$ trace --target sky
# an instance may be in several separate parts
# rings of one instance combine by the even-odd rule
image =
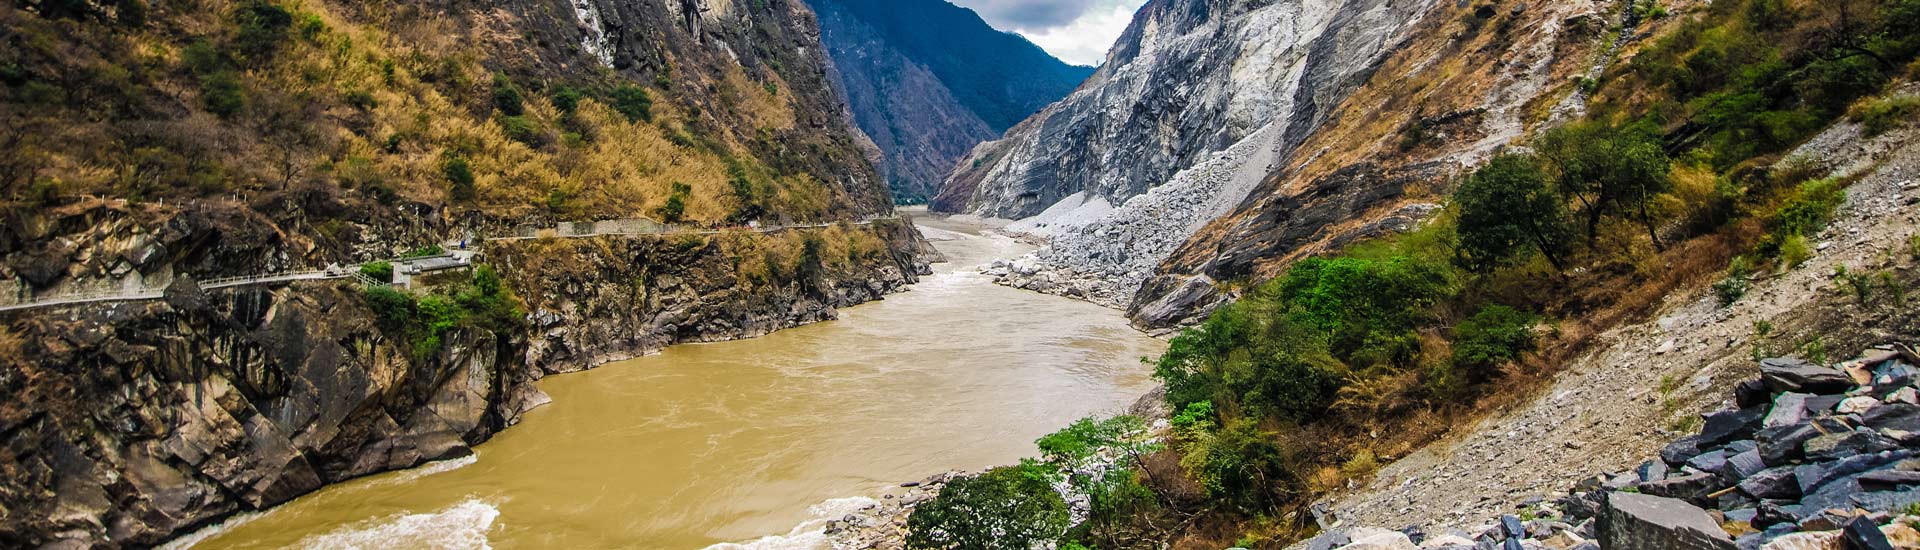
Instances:
[[[1129,24],[1134,13],[1146,0],[948,0],[955,4],[975,10],[990,24],[999,29],[1017,33],[1066,62],[1081,65],[1100,65],[1108,49]]]

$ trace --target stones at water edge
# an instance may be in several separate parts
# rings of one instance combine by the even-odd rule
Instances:
[[[1706,512],[1681,500],[1656,496],[1622,492],[1610,494],[1606,506],[1597,520],[1601,546],[1613,550],[1730,550],[1735,548],[1732,539],[1716,525]]]

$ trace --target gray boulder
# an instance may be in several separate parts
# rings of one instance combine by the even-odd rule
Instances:
[[[1757,449],[1750,449],[1727,458],[1728,465],[1731,469],[1731,475],[1739,480],[1750,477],[1767,468]]]
[[[1881,404],[1861,415],[1861,419],[1866,426],[1878,429],[1889,429],[1910,432],[1920,432],[1920,405],[1900,403]]]
[[[1689,459],[1686,464],[1698,470],[1715,474],[1719,474],[1728,468],[1728,458],[1726,450],[1722,449],[1701,454]]]
[[[1607,509],[1598,518],[1599,543],[1603,547],[1612,550],[1730,550],[1735,548],[1733,541],[1713,520],[1705,511],[1680,500],[1649,495],[1626,493],[1609,494]]]
[[[1763,422],[1763,427],[1774,427],[1798,424],[1805,421],[1809,418],[1807,406],[1808,399],[1812,395],[1801,393],[1789,392],[1781,394],[1774,399],[1771,410]]]
[[[1835,460],[1857,455],[1877,453],[1900,448],[1898,443],[1887,437],[1869,429],[1863,429],[1850,432],[1825,435],[1808,440],[1803,445],[1804,453],[1809,460],[1822,461]]]
[[[1865,517],[1855,517],[1844,526],[1843,537],[1849,549],[1854,550],[1894,550],[1894,547],[1874,522]]]
[[[1839,370],[1824,366],[1812,364],[1798,358],[1786,357],[1761,360],[1762,379],[1769,389],[1775,392],[1796,392],[1816,394],[1829,394],[1845,392],[1854,385],[1850,377]]]
[[[1642,492],[1650,495],[1673,498],[1688,499],[1700,499],[1724,486],[1716,475],[1703,472],[1698,472],[1669,477],[1658,481],[1644,483],[1638,487]]]
[[[1689,435],[1674,441],[1661,450],[1660,455],[1663,460],[1670,464],[1683,464],[1689,459],[1701,453],[1700,437],[1696,435]]]
[[[1756,498],[1793,498],[1801,495],[1801,489],[1795,478],[1794,468],[1790,466],[1781,466],[1764,470],[1742,480],[1739,484],[1740,490]]]
[[[1763,420],[1767,417],[1768,411],[1766,406],[1760,405],[1743,409],[1721,411],[1709,414],[1704,417],[1704,424],[1699,435],[1699,441],[1703,448],[1722,444],[1736,440],[1751,438],[1756,430],[1760,430]]]
[[[1784,465],[1802,456],[1802,444],[1814,438],[1833,433],[1840,433],[1852,430],[1845,422],[1829,417],[1819,417],[1809,422],[1795,425],[1774,427],[1761,430],[1756,434],[1757,448],[1763,461],[1769,465]]]

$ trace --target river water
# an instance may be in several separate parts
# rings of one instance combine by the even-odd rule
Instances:
[[[171,547],[209,549],[306,548],[690,549],[707,547],[804,548],[821,546],[820,524],[881,497],[898,483],[957,468],[976,470],[1035,454],[1031,441],[1087,414],[1119,412],[1150,387],[1149,369],[1140,359],[1164,350],[1164,344],[1129,328],[1118,312],[1079,301],[997,286],[974,268],[983,262],[1025,254],[1030,247],[971,225],[923,216],[916,222],[950,260],[907,292],[841,311],[841,318],[749,340],[673,346],[661,353],[540,381],[554,401],[477,448],[475,456],[341,483],[258,515],[242,517],[176,542]]]

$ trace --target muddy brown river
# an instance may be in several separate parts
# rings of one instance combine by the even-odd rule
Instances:
[[[1120,312],[1082,302],[993,285],[975,266],[1031,249],[1006,237],[980,234],[976,226],[921,216],[921,229],[951,259],[907,292],[841,311],[840,319],[741,341],[673,346],[662,353],[540,381],[554,403],[527,413],[524,421],[477,448],[473,457],[355,480],[175,541],[171,548],[224,549],[308,548],[687,549],[708,547],[821,548],[821,524],[878,498],[899,483],[954,468],[977,470],[1035,454],[1032,440],[1087,414],[1119,412],[1150,387],[1149,369],[1140,359],[1161,352],[1164,344],[1129,328]]]

